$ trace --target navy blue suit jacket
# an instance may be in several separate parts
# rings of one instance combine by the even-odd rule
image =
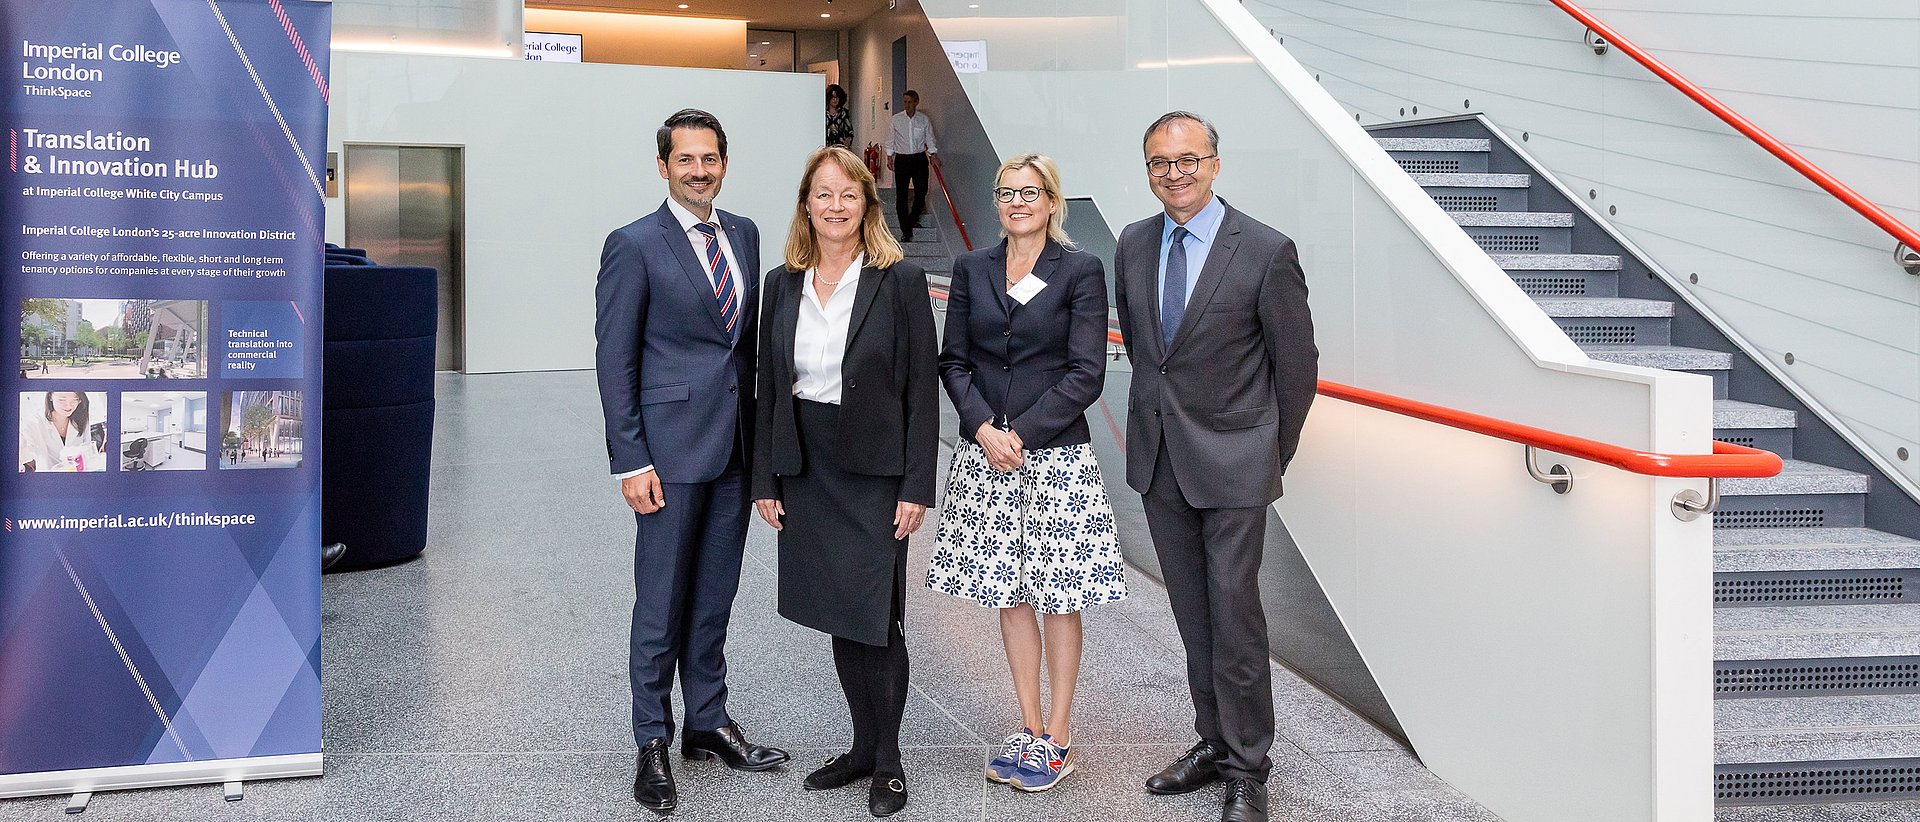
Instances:
[[[707,271],[672,212],[664,203],[658,211],[611,232],[605,242],[596,288],[596,365],[612,474],[620,474],[653,465],[663,483],[700,483],[715,480],[725,469],[734,448],[750,459],[758,297],[759,233],[752,220],[716,209],[714,217],[723,227],[741,271],[735,273],[742,309],[737,343],[726,331]]]
[[[1091,435],[1083,412],[1099,398],[1104,382],[1108,305],[1104,267],[1096,255],[1067,249],[1049,239],[1031,274],[1047,285],[1023,306],[1005,294],[1007,242],[957,257],[952,275],[940,365],[944,385],[960,419],[960,435],[971,440],[982,423],[1003,415],[1028,450],[1087,443]]]

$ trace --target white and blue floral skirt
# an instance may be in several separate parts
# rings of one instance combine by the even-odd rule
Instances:
[[[1081,444],[1026,451],[1023,467],[1007,473],[993,469],[980,445],[963,441],[953,456],[927,584],[930,588],[998,609],[1026,604],[1043,614],[1069,614],[1097,604],[1120,601],[1127,596],[1124,568],[1118,548],[1114,516],[1091,445]]]

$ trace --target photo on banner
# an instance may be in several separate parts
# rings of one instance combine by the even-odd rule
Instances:
[[[107,401],[105,392],[67,391],[29,391],[19,393],[19,431],[18,464],[20,473],[89,473],[106,471],[106,425]]]
[[[174,391],[170,392],[127,392],[120,395],[120,424],[119,428],[120,470],[129,472],[205,470],[207,458],[207,396],[205,392]]]
[[[207,322],[207,301],[201,300],[27,298],[20,303],[20,377],[27,379],[197,379],[207,376],[207,357],[203,341]]]

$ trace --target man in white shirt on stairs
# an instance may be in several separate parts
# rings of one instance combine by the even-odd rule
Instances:
[[[902,96],[902,108],[891,117],[891,131],[886,145],[888,169],[894,173],[894,186],[903,242],[912,242],[914,229],[920,217],[925,211],[929,166],[938,167],[937,145],[930,119],[918,110],[919,98],[917,91],[907,89]],[[913,190],[912,200],[908,196],[909,184]]]

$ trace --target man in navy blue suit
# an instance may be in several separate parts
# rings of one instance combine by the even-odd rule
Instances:
[[[677,790],[667,759],[674,728],[670,690],[678,670],[685,710],[681,749],[687,759],[719,758],[734,769],[759,772],[787,762],[786,751],[749,743],[726,709],[725,635],[741,569],[749,507],[744,476],[750,457],[758,295],[759,231],[751,220],[713,208],[727,168],[727,140],[719,121],[704,111],[685,109],[669,117],[657,132],[658,169],[671,195],[657,212],[613,231],[606,240],[596,287],[596,360],[611,469],[636,516],[635,567],[636,602],[632,617],[630,669],[635,741],[640,746],[634,789],[636,800],[661,814],[677,807]]]

